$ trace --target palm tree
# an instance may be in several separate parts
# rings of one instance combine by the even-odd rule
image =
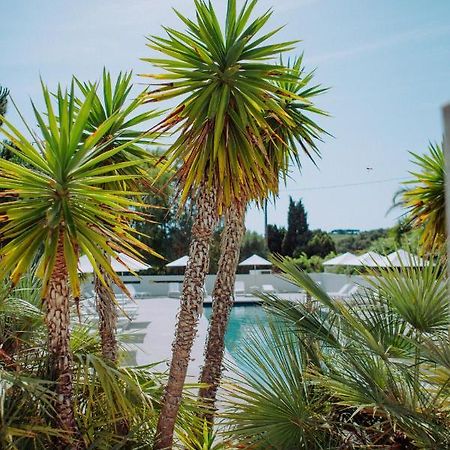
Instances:
[[[41,300],[41,281],[31,273],[26,273],[12,292],[5,282],[0,287],[0,341],[2,345],[0,353],[0,383],[4,392],[0,399],[0,449],[27,449],[46,450],[54,448],[54,438],[64,433],[51,423],[56,411],[51,407],[55,397],[49,377],[50,370],[48,362],[49,354],[46,345],[47,330],[44,321],[44,311]],[[126,448],[150,448],[153,442],[153,435],[158,417],[161,394],[166,380],[165,374],[157,372],[152,364],[139,367],[119,367],[112,365],[103,358],[100,339],[95,327],[88,323],[80,324],[76,319],[72,321],[70,347],[73,357],[73,373],[75,416],[87,448],[108,449],[122,447],[126,442]],[[198,425],[192,409],[193,404],[192,393],[180,410],[180,428],[191,431]],[[118,434],[117,425],[120,420],[128,422],[129,432],[126,437]]]
[[[116,164],[115,173],[133,176],[124,180],[115,180],[102,186],[105,189],[121,189],[133,192],[142,190],[143,186],[150,184],[148,168],[154,166],[154,159],[150,153],[141,147],[145,144],[150,144],[149,136],[134,128],[142,125],[158,115],[153,111],[136,112],[142,104],[142,94],[129,101],[130,94],[133,86],[131,82],[132,72],[119,74],[114,84],[110,75],[104,68],[102,76],[102,89],[96,90],[87,122],[87,136],[94,132],[109,119],[109,125],[101,142],[107,143],[105,150],[112,149],[119,146],[123,146],[123,150],[102,163],[106,165]],[[118,350],[116,335],[118,312],[110,278],[100,265],[100,271],[103,276],[103,282],[98,276],[94,274],[94,283],[96,295],[96,306],[99,317],[99,331],[101,338],[103,356],[113,362],[117,362]],[[85,83],[75,80],[85,99],[95,87],[95,83]],[[140,164],[136,166],[135,160],[141,160]],[[83,100],[77,100],[81,106]]]
[[[15,286],[27,270],[37,261],[37,273],[42,279],[42,296],[45,307],[45,321],[48,331],[48,350],[50,354],[56,393],[55,409],[57,417],[57,424],[65,433],[56,446],[81,449],[85,446],[80,440],[72,402],[72,356],[69,348],[70,328],[70,297],[77,303],[80,295],[80,287],[77,270],[78,255],[80,251],[87,255],[99,277],[104,280],[99,269],[99,264],[116,284],[126,291],[125,287],[112,268],[105,254],[112,258],[120,251],[139,259],[139,250],[147,249],[134,237],[129,222],[141,218],[132,208],[141,204],[128,198],[125,192],[102,190],[99,186],[114,181],[126,180],[131,176],[114,174],[118,164],[102,165],[104,161],[122,150],[122,146],[106,151],[107,143],[99,144],[114,117],[109,119],[87,138],[83,138],[95,95],[94,89],[89,93],[83,103],[76,107],[73,82],[69,93],[59,89],[55,96],[55,107],[47,87],[42,86],[46,108],[44,116],[32,105],[43,138],[32,135],[32,143],[5,119],[1,131],[15,146],[6,144],[19,160],[20,164],[0,159],[0,190],[8,200],[0,205],[1,217],[1,240],[6,243],[0,251],[0,267],[3,273],[10,274],[11,287]]]
[[[413,158],[412,162],[416,165],[417,171],[410,171],[412,178],[404,183],[404,187],[396,196],[400,199],[395,203],[407,209],[406,218],[413,229],[421,230],[421,242],[426,252],[438,246],[442,246],[446,240],[445,197],[445,159],[443,150],[441,145],[435,144],[430,144],[428,150],[428,154],[422,155],[411,153]]]
[[[310,448],[446,448],[450,441],[448,407],[450,403],[448,344],[447,328],[449,323],[448,302],[443,264],[406,268],[378,268],[367,279],[368,286],[344,302],[333,299],[289,258],[276,258],[274,262],[286,279],[310,293],[318,307],[312,309],[302,302],[294,302],[271,295],[263,295],[267,319],[243,346],[237,358],[239,365],[244,371],[230,394],[230,407],[224,415],[230,420],[231,432],[243,447],[259,449]]]
[[[279,105],[287,115],[292,118],[292,125],[281,122],[268,110],[267,119],[271,126],[272,134],[266,136],[269,159],[269,166],[277,179],[281,177],[286,180],[290,162],[294,162],[300,169],[301,165],[300,153],[303,151],[314,163],[314,156],[320,156],[316,143],[324,132],[313,120],[310,116],[314,114],[325,114],[313,105],[311,100],[325,90],[318,86],[311,86],[313,73],[305,73],[301,56],[286,65],[290,76],[288,80],[276,80],[274,85],[292,95],[279,97]],[[220,384],[225,346],[225,336],[229,316],[234,300],[234,284],[241,243],[245,228],[245,200],[231,206],[227,212],[225,227],[222,235],[221,254],[218,270],[212,295],[213,299],[212,312],[205,351],[205,361],[199,380],[205,386],[200,389],[199,395],[208,402],[209,410],[205,415],[208,423],[212,424],[217,390]],[[277,195],[278,185],[274,187],[268,186],[266,191],[260,194],[261,201],[270,194]]]
[[[250,17],[257,2],[253,0],[245,4],[238,12],[235,0],[228,0],[225,28],[221,27],[212,5],[202,0],[195,0],[196,20],[191,20],[176,12],[187,28],[185,32],[165,27],[166,37],[151,37],[149,47],[163,53],[168,58],[144,58],[149,62],[163,69],[164,73],[147,75],[152,78],[162,80],[161,87],[148,94],[148,101],[160,101],[182,96],[186,96],[154,130],[179,132],[178,136],[167,152],[163,170],[181,163],[177,172],[182,204],[191,196],[196,200],[197,214],[193,227],[189,261],[186,269],[181,300],[181,307],[174,344],[168,384],[158,426],[155,449],[172,448],[173,431],[203,297],[203,285],[209,262],[209,252],[211,236],[218,219],[225,209],[243,199],[256,198],[270,186],[275,186],[278,181],[268,166],[268,154],[261,130],[270,135],[270,125],[267,119],[267,110],[279,121],[290,122],[290,118],[279,105],[279,98],[293,95],[274,84],[273,79],[289,78],[287,71],[280,65],[266,61],[292,48],[294,42],[264,45],[278,30],[256,37],[272,15],[270,11],[251,21]]]

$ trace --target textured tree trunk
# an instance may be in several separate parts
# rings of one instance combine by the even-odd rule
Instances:
[[[99,322],[98,324],[101,343],[102,354],[104,358],[114,363],[117,363],[118,351],[118,347],[116,335],[117,331],[117,325],[118,313],[110,278],[104,269],[100,266],[100,271],[106,283],[104,283],[95,275],[95,279],[96,307],[99,318]]]
[[[213,299],[212,312],[205,352],[205,360],[199,381],[207,386],[199,390],[199,397],[204,400],[208,407],[207,411],[203,416],[211,427],[213,423],[217,391],[220,383],[223,365],[223,358],[225,347],[225,335],[230,314],[234,299],[234,286],[242,239],[245,232],[245,205],[235,204],[227,211],[225,227],[222,233],[221,248],[218,270],[212,295]]]
[[[182,392],[187,372],[191,350],[197,330],[198,321],[203,301],[203,289],[205,278],[209,265],[209,254],[212,235],[217,222],[216,199],[215,193],[203,186],[197,199],[197,215],[193,224],[189,258],[185,273],[181,298],[181,302],[174,342],[172,348],[172,359],[169,373],[169,377],[162,403],[162,407],[157,427],[154,450],[171,449],[173,444],[173,437],[176,419],[182,396]]]
[[[69,293],[68,274],[64,256],[63,236],[61,232],[58,244],[55,265],[49,283],[48,291],[45,301],[45,320],[48,330],[48,343],[56,389],[57,398],[55,402],[55,407],[57,426],[66,432],[65,436],[57,440],[55,448],[64,449],[80,450],[86,448],[80,438],[74,415],[73,402],[73,387],[72,358],[69,347],[70,333],[69,300]]]
[[[99,319],[98,326],[101,343],[102,356],[107,360],[111,361],[114,365],[117,364],[118,353],[117,332],[118,309],[115,301],[111,278],[101,265],[99,269],[104,279],[104,283],[100,280],[98,276],[95,276],[96,309],[98,314]],[[126,418],[119,418],[114,423],[115,429],[119,436],[126,436],[129,432],[129,424]],[[110,259],[106,254],[105,256]]]

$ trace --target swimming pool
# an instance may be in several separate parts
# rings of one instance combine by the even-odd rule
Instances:
[[[265,313],[261,305],[255,305],[234,305],[231,312],[227,332],[225,338],[225,345],[226,349],[233,358],[236,358],[238,350],[248,337],[253,331],[256,324],[265,320]],[[211,306],[204,306],[204,313],[209,322],[211,316],[212,310]]]

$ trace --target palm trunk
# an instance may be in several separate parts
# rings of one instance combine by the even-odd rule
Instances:
[[[203,301],[203,289],[205,277],[209,266],[209,254],[212,235],[217,222],[216,199],[215,192],[208,192],[207,186],[203,185],[196,203],[197,213],[192,229],[192,238],[188,263],[185,272],[182,293],[180,301],[181,305],[179,313],[175,338],[172,348],[172,359],[169,374],[169,379],[165,391],[162,403],[162,407],[157,426],[154,450],[171,449],[173,444],[173,437],[176,420],[182,396],[182,392],[187,372],[192,346],[197,330],[198,321]]]
[[[103,277],[104,283],[96,274],[94,279],[95,291],[96,308],[99,320],[98,324],[98,328],[101,341],[101,349],[103,358],[115,365],[117,364],[118,353],[117,330],[118,310],[115,301],[111,278],[101,265],[99,269]],[[122,417],[113,422],[116,431],[119,436],[127,436],[130,430],[129,424],[127,418]],[[105,255],[109,260],[109,256]]]
[[[211,427],[213,422],[217,391],[220,384],[225,346],[225,335],[230,314],[234,299],[234,286],[242,239],[245,232],[245,205],[236,204],[231,206],[227,213],[225,227],[222,233],[221,246],[221,254],[216,278],[212,295],[213,299],[212,311],[205,353],[205,360],[200,377],[200,382],[207,386],[200,389],[199,395],[205,402],[208,407],[207,411],[203,416]]]
[[[100,270],[105,282],[104,284],[96,275],[95,278],[96,307],[98,313],[99,321],[98,325],[101,342],[102,357],[116,364],[118,355],[118,347],[116,335],[118,314],[110,278],[109,276],[101,266]]]
[[[78,428],[74,417],[73,400],[73,388],[72,357],[69,346],[70,334],[69,297],[69,288],[67,267],[65,262],[63,236],[61,232],[58,243],[56,259],[45,300],[45,320],[48,330],[48,345],[56,388],[57,397],[55,403],[56,425],[67,434],[58,440],[55,448],[79,450],[86,448],[80,438]]]

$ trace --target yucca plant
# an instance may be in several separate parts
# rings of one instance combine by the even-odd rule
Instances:
[[[256,199],[261,201],[270,195],[276,196],[278,192],[278,180],[285,181],[292,162],[301,170],[301,154],[303,153],[314,162],[314,156],[321,156],[317,144],[325,132],[312,120],[311,115],[324,115],[325,113],[313,105],[312,99],[326,90],[317,85],[311,85],[313,74],[305,72],[302,60],[304,58],[300,57],[288,62],[286,69],[289,75],[288,80],[281,77],[273,82],[283,93],[287,92],[291,95],[279,95],[278,100],[279,106],[291,120],[287,123],[279,119],[278,115],[270,110],[266,112],[267,120],[270,125],[269,130],[261,130],[268,154],[268,166],[276,178],[277,182],[275,186],[268,185],[265,191],[261,191]],[[205,361],[199,381],[205,386],[200,391],[200,397],[208,401],[210,410],[205,416],[209,423],[213,423],[213,414],[217,391],[222,373],[225,336],[229,316],[234,300],[234,284],[242,238],[245,231],[245,201],[241,198],[241,202],[231,205],[227,211],[221,246],[221,257],[212,295],[213,305],[205,353]]]
[[[291,98],[293,94],[274,84],[274,80],[290,79],[289,72],[281,65],[269,60],[293,47],[294,41],[271,45],[266,42],[279,30],[274,30],[258,35],[271,17],[270,11],[254,19],[250,19],[257,0],[249,1],[238,12],[235,0],[229,0],[224,28],[220,24],[212,4],[201,0],[195,0],[196,17],[193,21],[176,12],[188,30],[183,32],[165,27],[167,37],[149,37],[149,47],[163,54],[163,58],[144,58],[165,72],[148,76],[161,82],[161,87],[149,93],[147,97],[150,103],[180,97],[184,98],[170,112],[154,131],[180,132],[166,154],[162,170],[176,166],[182,204],[190,197],[196,198],[197,215],[193,226],[189,260],[185,273],[179,318],[176,333],[168,385],[157,431],[158,435],[155,449],[171,448],[173,439],[173,430],[203,298],[203,283],[208,266],[211,236],[219,215],[232,204],[245,209],[245,204],[253,198],[257,198],[271,186],[275,189],[278,179],[270,168],[268,152],[264,138],[269,135],[271,127],[267,117],[268,111],[280,121],[293,124],[292,120],[279,104],[279,97]]]
[[[421,243],[425,251],[429,251],[438,246],[442,246],[446,240],[445,195],[445,162],[444,153],[441,145],[435,144],[430,144],[428,148],[428,153],[423,155],[412,153],[412,161],[418,170],[411,171],[411,179],[403,183],[405,187],[400,191],[398,203],[407,210],[406,215],[409,224],[415,229],[420,230],[421,238]]]
[[[154,158],[144,146],[151,144],[150,136],[135,127],[141,127],[153,118],[157,117],[158,113],[154,111],[139,112],[143,99],[142,94],[131,98],[133,85],[131,81],[132,72],[118,74],[116,81],[112,81],[110,73],[104,69],[102,76],[102,82],[99,89],[95,89],[95,82],[83,83],[75,80],[83,96],[83,100],[76,100],[80,106],[84,100],[94,89],[95,93],[92,103],[92,107],[86,123],[85,137],[89,137],[109,119],[109,126],[99,143],[106,143],[105,151],[121,146],[122,150],[103,161],[101,165],[108,165],[115,164],[114,174],[121,175],[127,175],[127,179],[115,179],[98,187],[114,190],[125,190],[131,192],[140,192],[152,182],[149,176],[149,170],[155,163]],[[101,338],[103,355],[113,362],[117,362],[118,350],[116,335],[118,313],[110,278],[100,264],[100,271],[103,276],[103,280],[94,274],[94,283],[96,295],[96,306],[99,317],[98,325]]]
[[[51,374],[48,351],[46,347],[46,327],[44,321],[44,313],[41,303],[41,280],[27,273],[12,292],[8,292],[8,286],[4,283],[1,288],[0,319],[0,340],[4,345],[4,353],[0,359],[0,448],[26,450],[55,448],[54,438],[64,436],[64,431],[57,429],[52,423],[55,416],[53,383],[49,381]],[[82,438],[88,448],[107,450],[112,448],[121,449],[151,448],[159,410],[162,391],[167,376],[156,371],[153,364],[136,367],[117,367],[102,356],[101,341],[95,326],[88,324],[79,325],[78,318],[73,318],[71,326],[70,349],[73,355],[74,411]],[[193,399],[193,389],[185,391],[186,401],[181,405],[177,433],[184,434],[187,429],[194,430],[200,426],[196,421],[197,406]],[[127,423],[128,431],[126,436],[122,436],[120,425]]]
[[[118,164],[101,165],[104,161],[122,150],[122,145],[106,151],[107,143],[99,144],[115,118],[109,118],[88,137],[84,136],[96,91],[91,90],[82,104],[76,105],[73,83],[69,92],[58,89],[53,101],[48,89],[43,85],[43,95],[46,107],[44,116],[33,106],[35,117],[39,125],[41,137],[33,136],[31,141],[5,119],[1,131],[12,144],[7,147],[19,159],[20,164],[0,159],[0,190],[9,200],[1,204],[1,240],[7,243],[0,249],[0,267],[3,273],[10,274],[11,287],[15,286],[27,270],[36,262],[38,276],[42,278],[42,296],[45,306],[45,320],[48,330],[48,345],[57,395],[55,405],[57,426],[66,432],[57,445],[76,449],[85,447],[80,440],[73,410],[72,358],[69,346],[69,309],[71,297],[77,302],[81,293],[77,270],[78,256],[81,251],[87,255],[100,279],[105,280],[99,269],[100,264],[114,282],[126,292],[125,286],[114,271],[105,255],[115,258],[116,252],[121,251],[137,259],[141,258],[140,251],[147,248],[134,237],[130,222],[141,218],[133,209],[141,203],[129,199],[126,192],[105,190],[98,187],[108,182],[125,180],[133,176],[115,174]]]
[[[213,433],[211,429],[206,420],[205,420],[201,429],[196,433],[192,428],[186,431],[180,435],[180,440],[185,450],[223,450],[231,447],[225,442],[221,441],[217,439],[217,434]]]

